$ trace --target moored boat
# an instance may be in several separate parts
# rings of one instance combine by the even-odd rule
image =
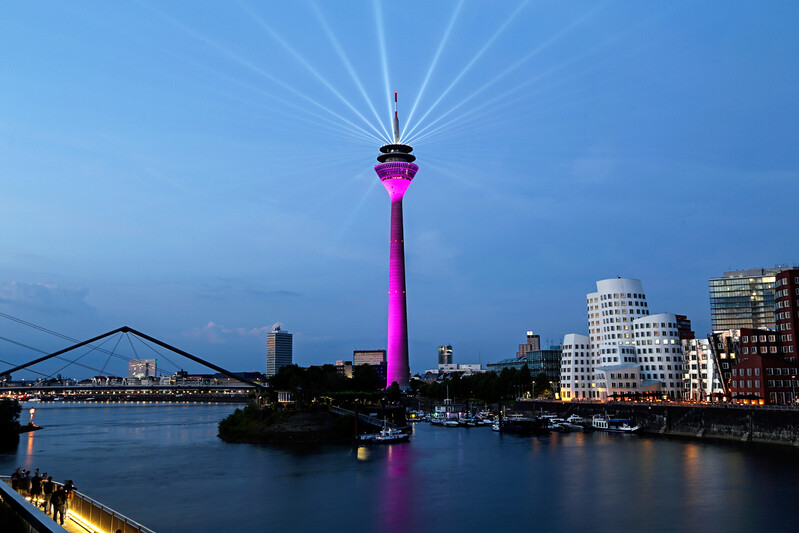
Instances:
[[[633,433],[641,428],[639,425],[632,425],[631,420],[627,419],[611,418],[606,415],[594,415],[591,426],[597,430],[618,433]]]

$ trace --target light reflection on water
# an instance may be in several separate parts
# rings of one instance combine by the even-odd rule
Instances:
[[[796,500],[799,459],[794,449],[751,449],[738,445],[722,445],[596,433],[557,434],[523,438],[495,433],[489,428],[446,428],[417,423],[411,443],[382,446],[273,447],[224,443],[216,437],[216,423],[237,406],[229,405],[133,404],[63,404],[37,405],[37,423],[46,429],[22,436],[17,453],[0,455],[0,472],[8,474],[17,466],[48,471],[58,480],[74,479],[80,490],[157,531],[259,531],[267,529],[298,531],[457,531],[528,530],[533,523],[562,531],[580,530],[617,531],[640,529],[643,523],[649,531],[684,530],[703,524],[711,531],[788,530],[784,502]]]

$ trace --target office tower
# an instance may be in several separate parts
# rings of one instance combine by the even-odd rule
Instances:
[[[395,112],[393,124],[393,143],[380,147],[381,154],[376,159],[380,162],[374,168],[390,197],[391,211],[388,316],[387,341],[387,387],[395,382],[403,389],[408,389],[410,375],[408,349],[408,335],[406,293],[402,202],[405,192],[419,169],[413,162],[417,158],[411,154],[412,147],[399,142],[399,125],[397,111],[397,95],[395,91]]]
[[[526,342],[525,344],[520,344],[519,349],[516,355],[517,359],[521,359],[525,357],[525,355],[531,352],[540,350],[540,336],[533,333],[533,331],[527,331]]]
[[[443,346],[438,346],[438,365],[447,364],[453,364],[453,349],[451,345],[447,345]]]
[[[292,334],[282,330],[280,325],[275,325],[272,331],[267,334],[267,366],[266,377],[274,376],[283,366],[291,365],[293,361],[293,338]]]
[[[352,361],[353,370],[359,366],[364,365],[368,365],[372,367],[381,378],[385,379],[387,374],[387,365],[386,350],[354,350],[353,353],[353,363]]]
[[[774,303],[774,292],[775,276],[782,268],[772,269],[755,269],[724,272],[723,278],[710,278],[709,283],[709,289],[712,325],[713,331],[736,330],[743,328],[775,328]]]
[[[128,377],[141,379],[147,377],[155,377],[157,372],[157,363],[156,359],[137,359],[129,361],[129,368]]]

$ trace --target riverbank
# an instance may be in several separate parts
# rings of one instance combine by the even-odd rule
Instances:
[[[595,414],[615,414],[622,418],[630,418],[640,425],[642,434],[659,435],[701,440],[736,441],[746,443],[792,446],[799,446],[799,410],[762,407],[738,406],[723,404],[699,405],[675,405],[663,403],[647,404],[611,403],[586,403],[547,401],[519,401],[513,406],[513,410],[538,412],[542,410],[566,417],[575,413],[589,420]]]

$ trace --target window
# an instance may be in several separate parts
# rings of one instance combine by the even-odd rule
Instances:
[[[759,376],[760,374],[760,368],[755,368],[754,370],[754,374],[755,376]]]

